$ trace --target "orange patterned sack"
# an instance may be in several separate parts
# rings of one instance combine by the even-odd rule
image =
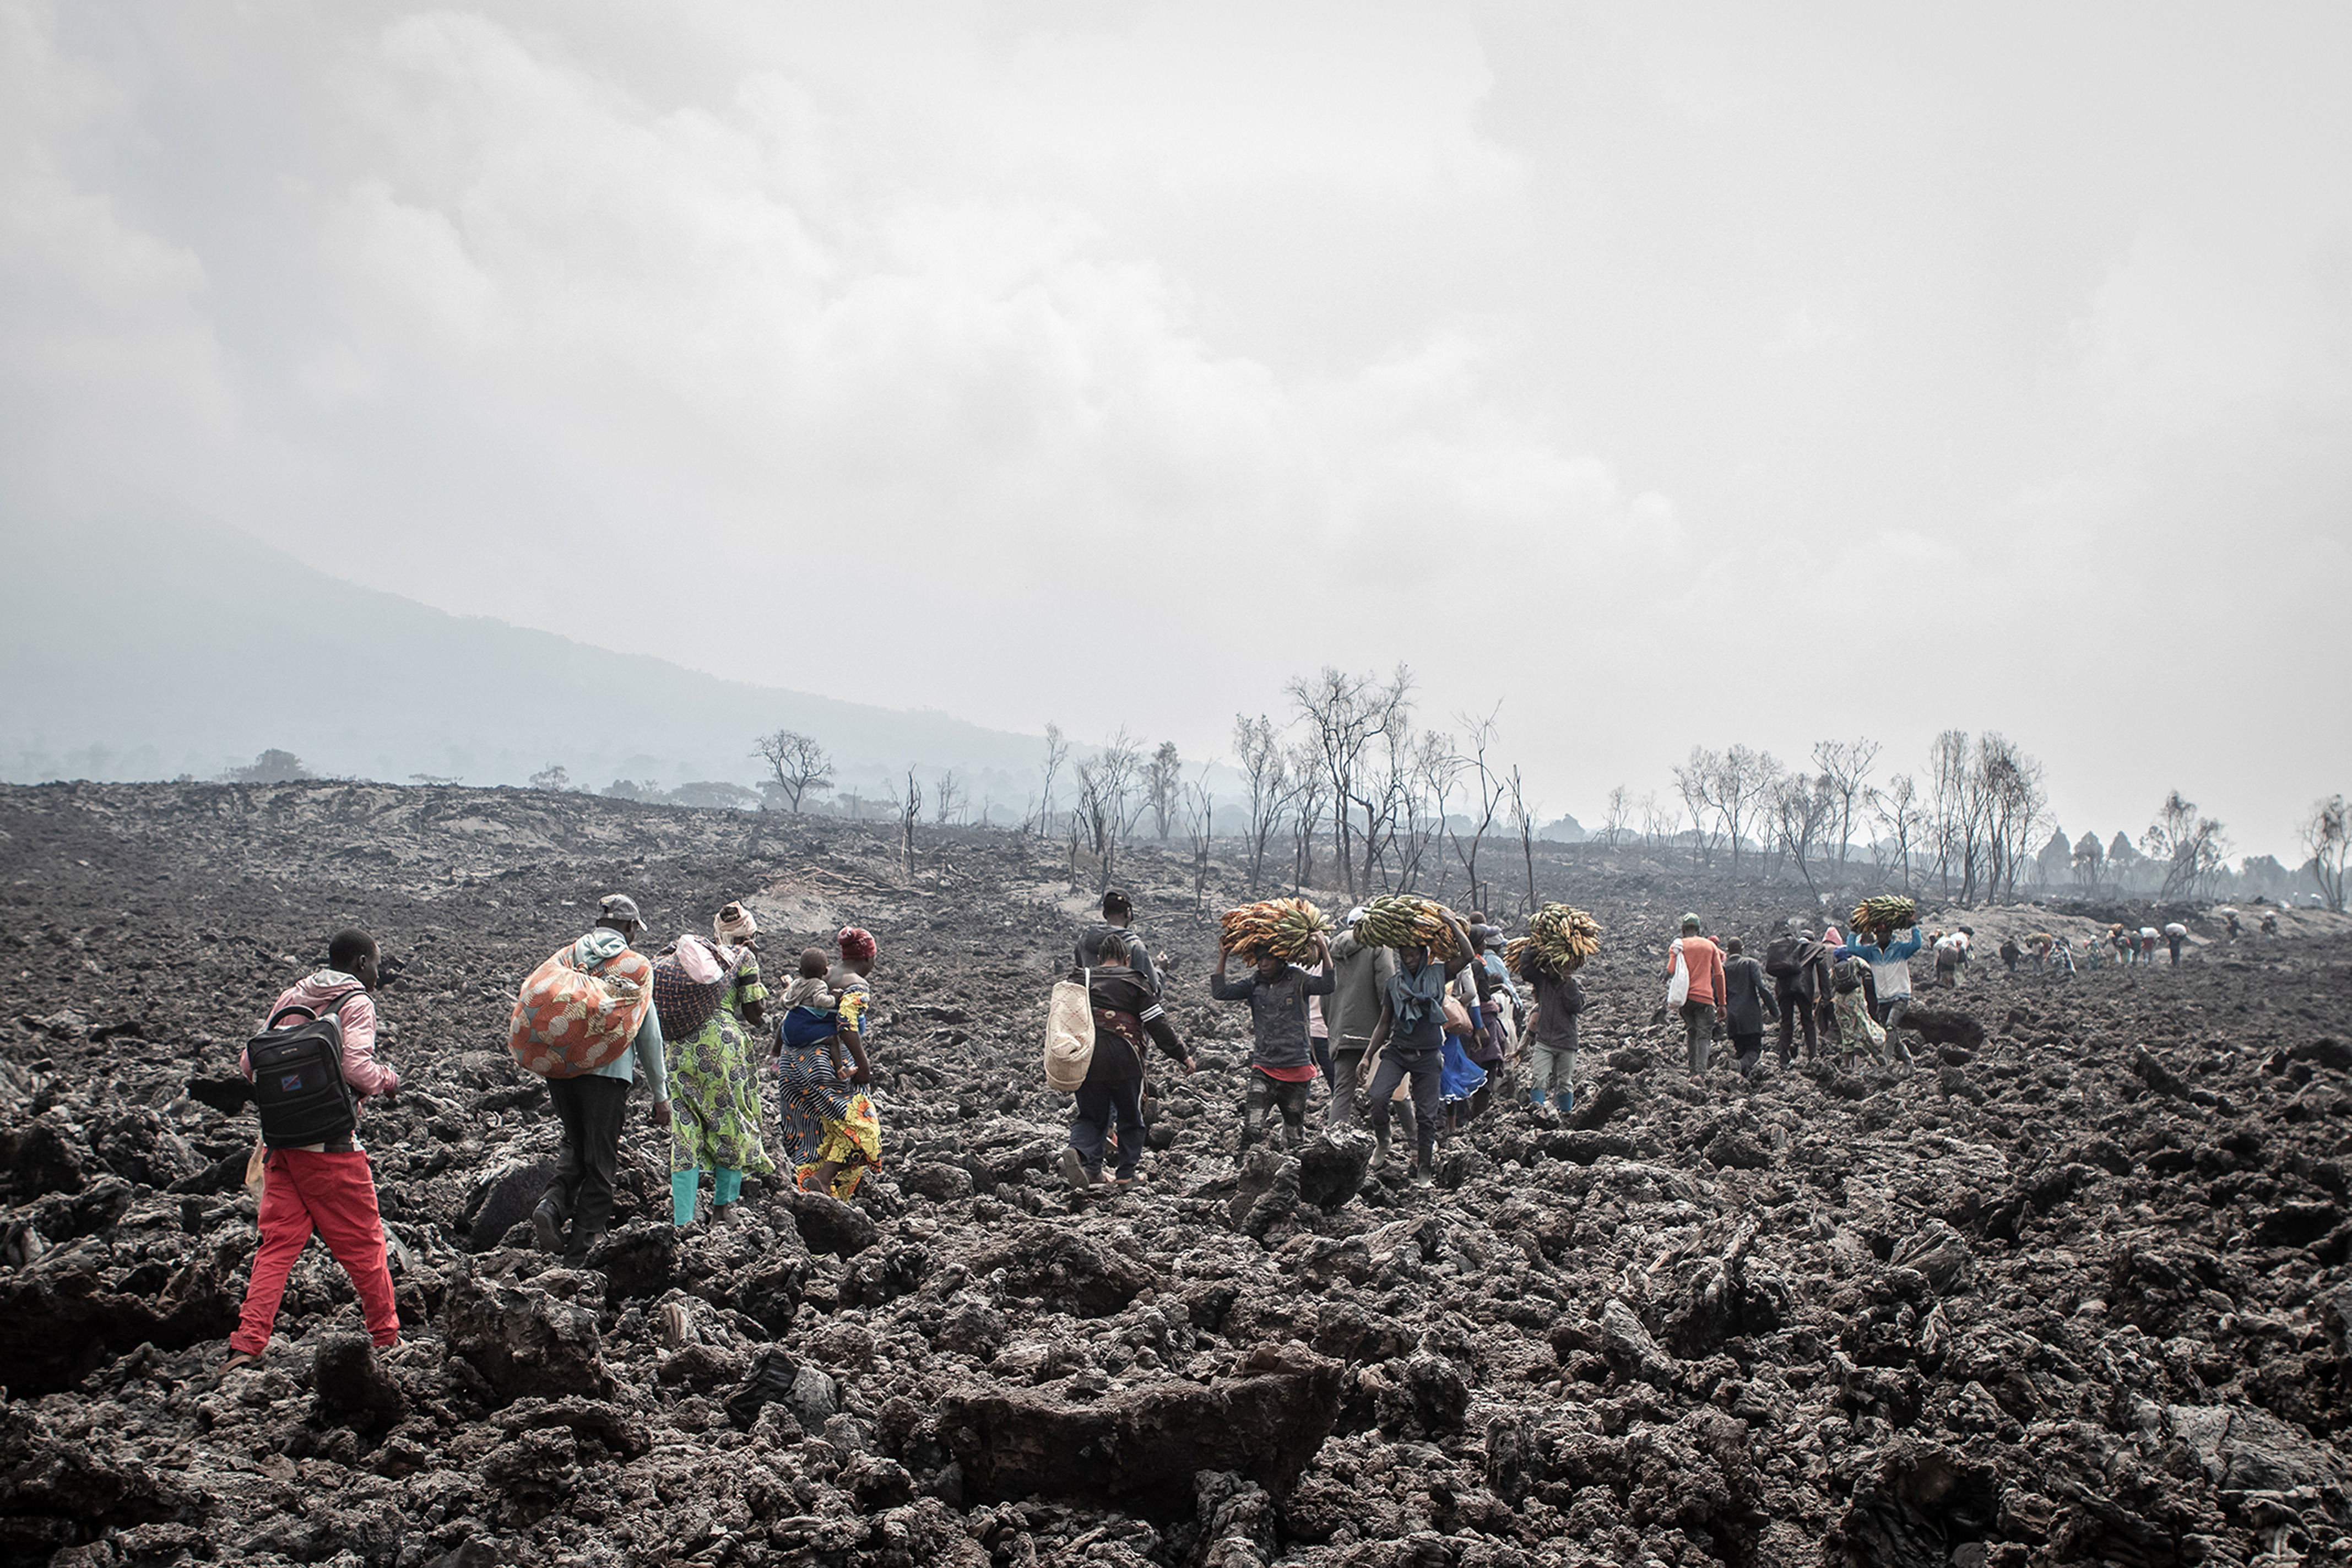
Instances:
[[[562,1079],[580,1076],[612,1062],[628,1050],[652,1002],[653,966],[644,956],[627,948],[584,969],[578,967],[576,943],[557,952],[525,980],[511,1016],[509,1049],[524,1068],[543,1078]]]

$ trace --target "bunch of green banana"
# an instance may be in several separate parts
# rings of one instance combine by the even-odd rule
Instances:
[[[1330,932],[1332,924],[1318,906],[1304,898],[1281,898],[1259,902],[1227,911],[1222,918],[1224,947],[1253,961],[1267,954],[1293,963],[1309,963],[1317,957],[1316,936]]]
[[[1428,946],[1435,957],[1449,962],[1457,951],[1450,911],[1435,901],[1411,894],[1395,894],[1374,898],[1366,907],[1365,917],[1356,925],[1358,938],[1369,946],[1408,948]]]
[[[1516,942],[1507,948],[1506,957],[1517,972],[1528,973],[1521,959],[1530,953],[1544,967],[1562,975],[1575,972],[1598,950],[1602,929],[1591,914],[1561,903],[1546,903],[1531,919],[1525,948]],[[1512,957],[1512,948],[1517,948],[1520,958]]]
[[[1908,928],[1916,922],[1916,905],[1913,899],[1899,895],[1879,895],[1864,899],[1853,910],[1851,921],[1852,931],[1883,938],[1893,932]]]

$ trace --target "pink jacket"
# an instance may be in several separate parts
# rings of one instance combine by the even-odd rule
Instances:
[[[335,1000],[348,992],[359,991],[339,1014],[343,1032],[342,1071],[345,1080],[362,1097],[384,1093],[397,1086],[399,1077],[391,1068],[373,1060],[377,1021],[373,1001],[352,976],[331,969],[320,969],[283,992],[271,1009],[272,1015],[289,1006],[303,1006],[322,1014],[331,1010]],[[240,1051],[239,1071],[250,1079],[252,1071],[247,1054]],[[289,1027],[303,1021],[298,1018],[286,1020]]]

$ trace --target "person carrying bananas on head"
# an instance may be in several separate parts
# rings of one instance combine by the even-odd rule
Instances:
[[[1221,936],[1217,961],[1212,978],[1212,997],[1220,1001],[1247,1000],[1252,1009],[1254,1036],[1241,1146],[1245,1152],[1278,1105],[1285,1126],[1286,1145],[1295,1147],[1303,1141],[1308,1092],[1316,1073],[1308,1030],[1307,998],[1333,994],[1330,946],[1319,932],[1313,937],[1320,974],[1311,974],[1270,952],[1260,952],[1253,972],[1238,980],[1227,980],[1226,971],[1230,950]]]
[[[1899,1035],[1901,1020],[1914,1000],[1909,961],[1926,944],[1916,920],[1904,938],[1895,938],[1892,932],[1879,932],[1876,940],[1862,941],[1863,933],[1855,933],[1856,939],[1838,948],[1834,956],[1841,961],[1850,957],[1860,958],[1868,966],[1874,985],[1874,1002],[1885,1037],[1882,1051],[1883,1063],[1891,1067],[1899,1060],[1906,1070],[1915,1064],[1912,1053]]]
[[[1333,1060],[1329,1119],[1332,1125],[1349,1128],[1356,1124],[1358,1092],[1370,1040],[1378,1022],[1386,985],[1397,967],[1393,949],[1364,943],[1357,927],[1368,912],[1361,904],[1349,911],[1331,944],[1335,992],[1322,1004]]]
[[[1412,1180],[1423,1186],[1431,1182],[1441,1117],[1441,1074],[1444,1037],[1444,998],[1448,981],[1473,961],[1476,950],[1460,923],[1449,915],[1444,917],[1454,929],[1454,956],[1442,964],[1433,959],[1427,946],[1399,949],[1397,967],[1382,993],[1381,1015],[1367,1054],[1379,1057],[1379,1067],[1370,1090],[1372,1128],[1377,1143],[1374,1166],[1385,1165],[1388,1153],[1391,1094],[1410,1077],[1418,1145]]]

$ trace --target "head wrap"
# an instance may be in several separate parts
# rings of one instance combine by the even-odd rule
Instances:
[[[865,961],[873,959],[877,954],[877,945],[875,938],[863,928],[853,926],[843,927],[837,936],[837,945],[843,958],[852,961]]]
[[[759,926],[751,912],[740,902],[730,902],[713,919],[713,934],[722,940],[740,943],[741,939],[757,934]]]
[[[600,919],[607,921],[626,922],[641,926],[645,924],[636,903],[628,895],[621,894],[608,894],[600,900]]]

